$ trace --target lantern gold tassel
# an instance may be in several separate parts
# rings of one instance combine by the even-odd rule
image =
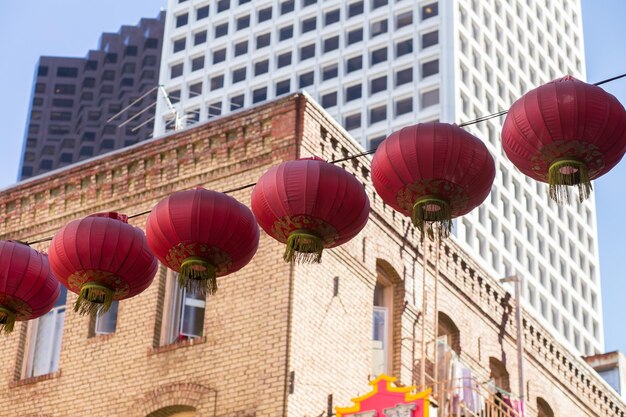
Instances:
[[[578,186],[579,196],[578,201],[582,202],[588,198],[592,190],[592,187],[587,166],[582,162],[575,160],[568,160],[565,159],[556,161],[550,165],[548,178],[550,198],[559,204],[570,203],[568,186]]]
[[[318,236],[309,231],[301,230],[296,230],[289,235],[286,244],[285,252],[283,257],[285,261],[289,262],[306,263],[320,263],[324,246],[323,240]]]
[[[107,312],[110,308],[113,301],[114,291],[110,288],[100,283],[94,282],[86,282],[81,288],[79,296],[74,305],[74,311],[82,315],[94,315]]]
[[[13,332],[14,324],[16,319],[16,315],[14,311],[6,307],[0,306],[0,334],[3,333],[7,334]]]
[[[189,257],[184,260],[181,265],[178,280],[180,286],[197,295],[204,297],[207,293],[211,295],[215,294],[217,291],[217,284],[215,267],[205,259],[198,257]]]
[[[439,198],[432,196],[427,196],[419,198],[414,204],[412,215],[412,222],[422,234],[422,238],[426,235],[432,240],[446,239],[449,235],[452,227],[451,210],[449,204],[445,201]]]

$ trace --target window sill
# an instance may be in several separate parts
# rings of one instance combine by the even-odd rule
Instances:
[[[104,342],[110,339],[115,336],[115,332],[107,334],[97,334],[88,338],[87,340],[87,344],[89,345],[97,343]]]
[[[22,379],[15,381],[10,382],[9,387],[14,388],[26,385],[34,384],[43,381],[59,378],[61,375],[61,370],[55,372],[28,378]]]
[[[150,356],[161,353],[172,351],[177,349],[196,345],[206,343],[206,336],[201,337],[179,341],[174,342],[170,344],[156,347],[154,347],[148,350],[148,356]]]

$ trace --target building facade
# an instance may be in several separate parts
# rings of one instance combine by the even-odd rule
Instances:
[[[524,92],[567,73],[585,79],[580,0],[517,0],[513,2],[477,0],[325,0],[169,0],[160,80],[188,125],[244,108],[304,88],[366,149],[375,148],[389,133],[414,123],[433,120],[461,123],[506,109]],[[491,198],[478,212],[455,224],[455,235],[461,245],[475,255],[483,267],[501,278],[515,274],[523,277],[523,301],[572,351],[589,354],[603,351],[603,328],[594,197],[580,206],[558,207],[547,197],[547,187],[524,178],[504,156],[499,137],[503,118],[494,118],[467,128],[484,141],[497,162],[497,177]],[[175,121],[165,100],[158,101],[155,131],[159,135],[174,128]]]
[[[360,234],[345,245],[325,251],[321,265],[283,263],[283,246],[262,232],[258,252],[247,267],[220,280],[217,294],[201,300],[180,290],[174,274],[161,267],[152,285],[144,293],[119,303],[115,313],[91,318],[70,311],[77,295],[64,293],[51,313],[35,321],[17,324],[13,334],[3,337],[4,360],[0,366],[0,409],[11,416],[129,416],[298,417],[327,415],[329,406],[350,406],[352,398],[369,391],[368,378],[384,373],[398,377],[398,384],[432,386],[440,417],[459,416],[458,405],[463,405],[465,417],[479,417],[498,391],[514,400],[519,393],[513,297],[452,238],[437,248],[430,242],[423,246],[410,221],[384,205],[371,184],[369,158],[356,158],[340,164],[364,184],[372,207],[369,222]],[[200,186],[219,191],[238,189],[230,194],[248,206],[252,185],[270,166],[302,156],[316,155],[330,161],[359,153],[361,149],[345,130],[306,94],[296,94],[96,158],[17,185],[0,193],[1,239],[37,240],[52,235],[68,221],[96,212],[115,210],[130,215],[144,213],[171,192]],[[526,417],[583,416],[626,417],[626,405],[592,368],[555,339],[527,309],[522,318]],[[458,374],[472,383],[471,398],[459,395]],[[129,222],[144,228],[146,214],[133,217]],[[33,244],[45,252],[49,243]],[[423,275],[424,253],[428,263]]]
[[[101,36],[98,49],[89,51],[85,58],[73,58],[44,56],[39,59],[36,70],[19,174],[19,179],[25,179],[104,153],[145,140],[152,135],[153,122],[149,121],[155,114],[154,107],[148,107],[156,101],[156,90],[109,123],[110,118],[157,86],[161,53],[165,15],[163,11],[156,19],[143,19],[135,26],[124,26],[116,33],[105,33]]]

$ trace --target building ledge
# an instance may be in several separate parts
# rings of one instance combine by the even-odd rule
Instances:
[[[168,352],[182,348],[196,345],[206,343],[206,336],[196,338],[192,338],[184,340],[177,341],[170,344],[151,348],[148,351],[148,356],[150,356],[161,353]]]
[[[34,384],[43,381],[59,378],[61,375],[60,369],[59,371],[28,378],[18,380],[10,382],[9,387],[12,388],[20,387],[21,386]]]

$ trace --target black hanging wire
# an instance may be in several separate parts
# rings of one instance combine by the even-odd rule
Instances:
[[[469,121],[465,122],[459,124],[459,127],[463,127],[483,122],[495,118],[508,114],[508,110],[502,110],[495,113],[485,115]],[[335,164],[373,154],[375,153],[376,149],[371,149],[366,151],[335,160],[329,161],[329,163]],[[626,77],[626,73],[615,76],[592,84],[598,86]],[[250,188],[256,185],[256,183],[251,183],[245,185],[224,191],[223,193],[228,194]],[[50,241],[51,241],[53,237],[46,237],[37,240],[24,242],[24,244],[29,245]],[[128,215],[128,219],[139,217],[150,213],[153,210],[148,210],[130,215]]]

